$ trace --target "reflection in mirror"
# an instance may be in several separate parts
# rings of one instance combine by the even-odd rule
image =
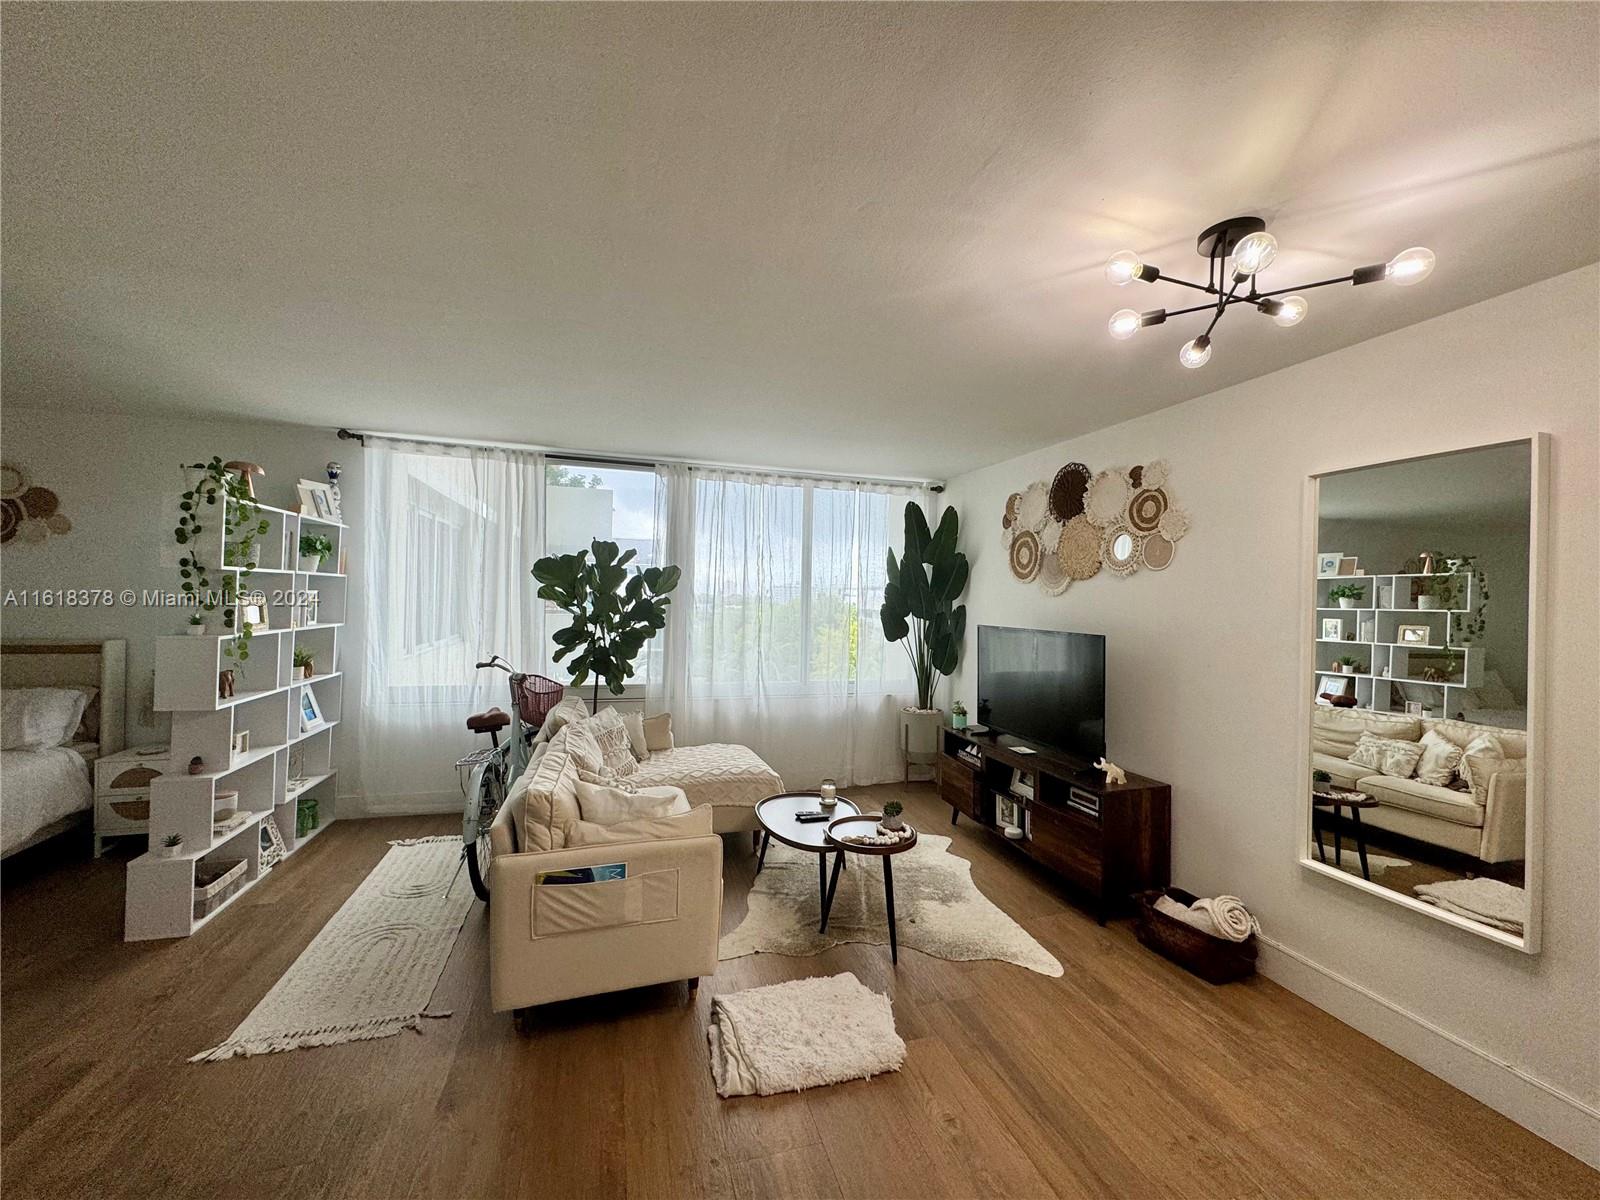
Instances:
[[[1115,565],[1125,565],[1131,562],[1134,556],[1135,544],[1133,538],[1129,533],[1123,532],[1114,537],[1110,545],[1109,557]]]
[[[1528,920],[1527,825],[1530,552],[1533,443],[1525,441],[1325,475],[1318,482],[1315,608],[1305,635],[1313,641],[1310,831],[1307,859],[1483,929],[1521,940]]]

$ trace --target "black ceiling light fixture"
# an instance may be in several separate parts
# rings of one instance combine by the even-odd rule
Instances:
[[[1161,324],[1170,317],[1199,312],[1213,313],[1205,331],[1181,347],[1178,361],[1187,368],[1203,367],[1211,355],[1211,332],[1229,307],[1243,303],[1257,309],[1282,327],[1292,327],[1304,319],[1310,305],[1299,292],[1342,283],[1360,285],[1386,279],[1404,287],[1426,279],[1434,267],[1435,255],[1423,247],[1408,248],[1387,262],[1360,268],[1346,275],[1266,292],[1257,291],[1256,276],[1272,264],[1279,246],[1261,218],[1245,216],[1222,221],[1199,234],[1196,251],[1208,261],[1208,279],[1204,285],[1167,275],[1129,250],[1116,253],[1105,266],[1108,281],[1121,287],[1136,280],[1150,283],[1165,281],[1207,293],[1216,299],[1192,307],[1174,310],[1158,309],[1142,312],[1122,308],[1110,318],[1109,331],[1113,337],[1124,341],[1145,326]],[[1248,283],[1248,292],[1239,292]]]

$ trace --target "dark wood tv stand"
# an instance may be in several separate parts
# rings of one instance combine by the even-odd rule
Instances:
[[[1089,895],[1096,918],[1103,925],[1109,913],[1130,908],[1132,894],[1170,884],[1170,785],[1129,773],[1125,784],[1107,785],[1103,773],[1089,765],[1044,749],[1019,754],[1020,739],[942,729],[937,764],[940,795],[952,807],[952,825],[964,814]],[[1020,840],[1005,838],[996,822],[996,793],[1010,797],[1014,768],[1034,776],[1033,799],[1021,798],[1027,836]]]

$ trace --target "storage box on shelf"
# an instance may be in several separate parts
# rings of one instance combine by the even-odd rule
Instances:
[[[1478,581],[1470,571],[1450,573],[1320,577],[1316,583],[1314,695],[1322,694],[1326,676],[1353,678],[1356,707],[1387,711],[1396,709],[1390,684],[1437,688],[1438,716],[1455,714],[1464,707],[1465,691],[1483,685],[1484,650],[1471,642],[1463,644],[1462,628],[1479,604]],[[1354,584],[1365,590],[1354,608],[1341,607],[1328,593],[1340,584]],[[1449,591],[1448,607],[1419,608],[1420,598],[1437,588]],[[1327,637],[1326,622],[1337,621],[1339,637]],[[1356,658],[1355,668],[1337,666],[1341,657]]]
[[[332,764],[332,735],[342,716],[343,680],[337,664],[348,595],[343,524],[260,504],[268,530],[257,537],[253,555],[257,565],[249,575],[231,628],[216,611],[208,615],[208,633],[157,638],[154,708],[172,713],[172,741],[162,774],[149,780],[147,833],[151,850],[129,863],[125,907],[126,940],[187,936],[223,911],[263,876],[263,823],[273,822],[286,853],[292,853],[336,818],[336,773]],[[335,546],[323,570],[301,571],[298,550],[301,531],[320,533]],[[228,656],[248,602],[261,604],[266,621],[252,625],[248,661]],[[212,522],[193,551],[207,564],[223,560],[222,520]],[[311,680],[297,679],[295,649],[307,651],[316,663]],[[315,800],[316,825],[301,833],[298,800]],[[231,821],[219,821],[219,793],[236,792],[225,804],[238,809]],[[177,854],[159,849],[173,833],[183,838]],[[224,671],[232,671],[232,695],[223,695],[219,678]],[[219,883],[206,877],[236,863],[239,868]],[[244,568],[229,564],[211,568],[214,579]],[[315,593],[315,620],[311,620],[306,593]],[[303,704],[307,691],[315,697],[314,715]]]

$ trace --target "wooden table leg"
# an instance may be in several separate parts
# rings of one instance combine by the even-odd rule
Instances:
[[[845,852],[839,851],[836,856],[834,868],[826,891],[821,924],[819,932],[825,933],[837,887],[839,877],[845,861]]]
[[[760,837],[758,859],[756,873],[759,874],[764,864],[764,859],[770,839],[770,834],[762,830]]]
[[[1359,808],[1352,807],[1351,812],[1352,821],[1354,826],[1354,837],[1356,842],[1362,875],[1365,880],[1370,881],[1370,874],[1364,837],[1364,830],[1359,815]]]
[[[890,939],[892,963],[897,963],[897,933],[894,900],[892,861],[892,855],[883,855],[886,906]]]

